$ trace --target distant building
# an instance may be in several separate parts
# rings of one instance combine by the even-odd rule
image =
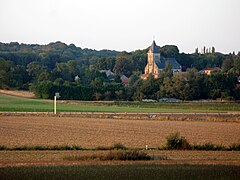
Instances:
[[[213,67],[215,68],[206,68],[200,71],[202,73],[209,75],[211,75],[211,73],[216,72],[218,72],[222,70],[218,67]]]
[[[115,75],[110,69],[108,70],[100,70],[100,73],[104,73],[110,81],[114,81],[115,79]]]
[[[173,73],[180,72],[181,72],[181,65],[177,62],[175,58],[169,58],[161,57],[160,53],[160,49],[156,44],[154,40],[152,44],[153,45],[151,45],[147,54],[147,64],[145,68],[144,73],[141,77],[143,79],[147,79],[147,77],[151,74],[155,77],[153,78],[158,78],[160,71],[162,71],[165,67],[167,62],[171,63],[172,67],[172,69]]]
[[[120,78],[122,83],[126,85],[128,84],[129,80],[129,78],[124,75],[123,74]]]
[[[80,77],[78,75],[74,77],[75,82],[76,81],[80,79]]]

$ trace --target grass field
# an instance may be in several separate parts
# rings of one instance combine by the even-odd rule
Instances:
[[[149,164],[151,165],[143,164],[135,164],[133,165],[97,165],[65,166],[44,166],[22,167],[8,167],[0,168],[0,179],[238,179],[240,176],[240,166],[236,166],[214,165],[161,165]]]
[[[70,101],[66,101],[58,100],[57,111],[60,112],[144,112],[148,113],[157,112],[221,112],[236,111],[240,111],[240,104],[234,103],[173,103],[160,103],[126,102],[92,102]],[[53,101],[49,100],[32,99],[15,97],[12,96],[0,95],[0,111],[15,112],[53,112]]]

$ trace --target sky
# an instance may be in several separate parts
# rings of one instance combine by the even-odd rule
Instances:
[[[240,51],[240,0],[0,0],[0,41],[5,43],[14,42],[33,44],[47,44],[51,42],[61,41],[67,44],[72,43],[81,48],[89,48],[98,50],[105,49],[124,51],[133,51],[139,49],[144,49],[151,45],[153,38],[159,46],[170,45],[177,45],[180,52],[193,53],[197,47],[201,50],[204,46],[209,47],[215,46],[216,51],[225,53],[236,52]]]

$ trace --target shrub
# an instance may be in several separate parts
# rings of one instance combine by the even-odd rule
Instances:
[[[191,145],[189,143],[185,138],[185,137],[180,136],[180,134],[179,133],[175,133],[170,135],[167,137],[167,147],[166,147],[167,149],[178,150],[187,150],[191,149]]]
[[[127,150],[128,148],[122,144],[121,143],[117,143],[113,145],[112,149],[117,150]]]

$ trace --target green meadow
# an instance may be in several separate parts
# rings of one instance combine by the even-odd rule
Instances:
[[[92,102],[70,101],[66,101],[58,100],[57,107],[57,112],[119,112],[141,112],[145,113],[160,112],[178,112],[182,113],[187,112],[221,112],[236,111],[240,111],[240,104],[236,103],[175,103],[157,103],[135,102]],[[53,112],[53,100],[33,99],[21,98],[12,96],[8,96],[0,95],[0,111],[13,112]]]

